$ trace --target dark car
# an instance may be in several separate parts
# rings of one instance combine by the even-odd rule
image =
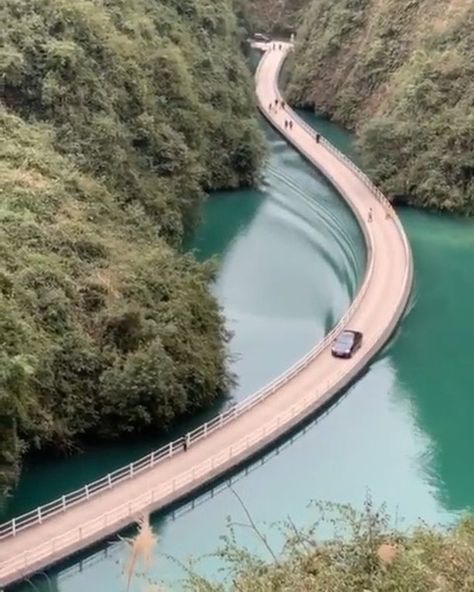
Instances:
[[[349,358],[361,347],[362,341],[362,333],[357,331],[349,330],[345,330],[339,334],[339,335],[334,342],[331,350],[332,356],[343,358]]]
[[[254,41],[260,42],[264,42],[266,43],[270,42],[270,38],[267,36],[261,33],[255,33],[253,36]]]

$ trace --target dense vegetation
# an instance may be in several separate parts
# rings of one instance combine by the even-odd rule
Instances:
[[[257,556],[238,546],[235,529],[231,531],[220,554],[228,563],[225,583],[213,583],[197,576],[189,578],[187,589],[193,592],[421,592],[471,592],[474,588],[474,519],[466,518],[447,532],[436,531],[422,525],[406,535],[389,528],[390,521],[383,511],[376,512],[368,503],[365,511],[359,514],[349,507],[327,507],[322,520],[305,530],[297,530],[293,524],[286,525],[285,545],[282,554],[274,551],[260,532],[254,532],[262,541],[262,555]],[[318,536],[321,531],[328,533],[329,527],[336,535],[328,540],[321,540]]]
[[[474,214],[474,3],[470,0],[354,0],[313,0],[305,12],[305,18],[297,36],[291,83],[288,92],[290,101],[301,106],[311,106],[357,131],[367,170],[389,195],[399,197],[416,205]]]
[[[263,32],[278,35],[289,35],[296,31],[303,18],[303,10],[310,0],[233,0],[235,12],[240,17],[245,28],[250,32]]]
[[[17,474],[21,454],[29,448],[70,449],[86,437],[122,437],[133,432],[166,429],[176,418],[207,405],[227,389],[229,378],[226,370],[225,327],[216,302],[207,291],[212,269],[179,252],[183,232],[192,225],[205,190],[254,183],[262,157],[262,141],[254,116],[252,81],[238,51],[239,40],[231,0],[7,0],[0,7],[0,78],[1,82],[0,123],[0,473],[3,484]]]

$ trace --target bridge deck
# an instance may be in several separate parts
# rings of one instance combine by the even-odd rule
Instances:
[[[329,342],[313,360],[267,398],[251,409],[177,454],[154,467],[42,522],[0,541],[0,587],[24,577],[130,524],[143,513],[158,509],[190,492],[246,459],[288,430],[328,400],[360,371],[386,342],[402,315],[411,289],[412,275],[411,254],[402,228],[395,214],[384,201],[376,198],[373,191],[350,165],[323,143],[316,143],[312,132],[303,126],[289,108],[268,111],[268,105],[280,96],[276,84],[280,67],[290,47],[284,43],[281,50],[270,50],[265,53],[256,75],[257,95],[262,112],[281,133],[331,180],[350,205],[361,224],[368,246],[368,270],[355,306],[350,309],[346,325],[365,333],[363,346],[351,360],[338,360],[331,356]],[[291,132],[284,129],[284,120],[292,118],[294,124]],[[373,222],[368,222],[368,209],[373,209]]]

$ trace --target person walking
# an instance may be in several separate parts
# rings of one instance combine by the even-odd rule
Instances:
[[[290,131],[292,130],[293,126],[293,121],[291,120],[289,120],[289,125]]]
[[[280,102],[282,110],[283,109],[285,109],[285,103],[282,99]]]
[[[315,136],[316,142],[316,143],[320,143],[320,134],[318,133],[317,132]]]
[[[285,129],[289,128],[288,127],[288,122],[285,118],[284,125]]]
[[[270,101],[269,106],[269,111],[272,111],[272,104]]]
[[[278,108],[278,99],[275,99],[274,104],[275,102],[275,107]]]
[[[282,48],[282,46],[280,43],[279,45],[279,50],[283,49]]]
[[[369,208],[368,217],[368,221],[370,224],[373,220],[373,212],[372,208]]]

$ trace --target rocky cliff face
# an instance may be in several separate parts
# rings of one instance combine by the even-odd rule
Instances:
[[[474,0],[353,0],[313,0],[304,14],[304,20],[298,32],[288,97],[296,105],[315,108],[356,131],[368,171],[389,195],[402,197],[416,205],[474,214]]]

